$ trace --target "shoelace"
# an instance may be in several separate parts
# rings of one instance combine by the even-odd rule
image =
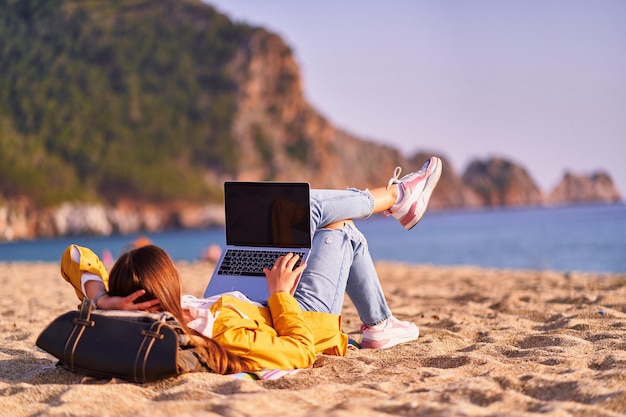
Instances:
[[[386,188],[387,189],[389,189],[393,184],[397,184],[400,183],[399,178],[402,170],[400,166],[397,166],[394,170],[393,177],[391,178],[390,179]]]

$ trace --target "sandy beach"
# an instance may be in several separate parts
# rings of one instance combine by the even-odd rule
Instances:
[[[619,416],[626,415],[626,275],[497,270],[462,267],[451,268],[387,263],[376,263],[391,308],[399,318],[416,322],[421,330],[420,340],[383,351],[364,350],[350,351],[347,357],[320,356],[313,367],[278,380],[254,381],[207,373],[193,373],[144,385],[89,378],[55,367],[56,359],[34,346],[38,334],[54,317],[78,306],[73,290],[60,278],[57,263],[5,263],[0,265],[0,284],[4,290],[0,296],[0,416],[284,416],[379,416],[389,415],[412,416]],[[213,267],[210,263],[179,263],[186,293],[201,295]],[[358,339],[359,321],[352,305],[346,300],[343,329]]]

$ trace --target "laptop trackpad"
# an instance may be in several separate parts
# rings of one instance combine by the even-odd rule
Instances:
[[[241,277],[229,276],[228,279],[222,279],[225,277],[215,277],[215,282],[210,282],[204,295],[206,297],[217,294],[221,294],[233,291],[238,291],[242,293],[252,300],[261,303],[265,303],[269,297],[269,291],[266,277]],[[208,293],[209,287],[211,294]]]

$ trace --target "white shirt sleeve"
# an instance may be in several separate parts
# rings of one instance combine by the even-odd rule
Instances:
[[[81,276],[81,290],[84,295],[87,295],[85,288],[85,283],[89,281],[98,281],[103,282],[101,277],[92,273],[84,272]],[[71,257],[73,262],[80,264],[80,252],[74,244],[71,249]]]
[[[219,314],[218,311],[214,316],[209,309],[216,301],[224,295],[227,295],[252,304],[261,307],[262,305],[249,299],[243,293],[236,291],[217,295],[207,298],[200,299],[190,295],[183,295],[181,302],[182,309],[187,309],[192,318],[187,324],[188,327],[197,331],[208,338],[212,338],[214,322]],[[248,318],[245,314],[240,311],[235,309],[243,318]]]

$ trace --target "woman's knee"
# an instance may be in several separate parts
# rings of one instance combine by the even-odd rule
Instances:
[[[346,219],[344,220],[338,221],[327,225],[322,228],[325,229],[332,229],[337,230],[335,229],[340,229],[349,224],[353,226],[355,225],[351,219]]]

